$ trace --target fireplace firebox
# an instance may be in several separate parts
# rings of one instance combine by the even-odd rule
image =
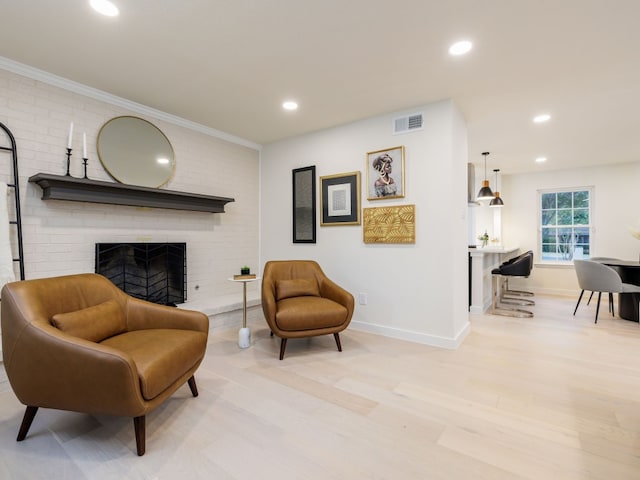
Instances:
[[[186,243],[97,243],[95,247],[95,272],[106,277],[127,294],[137,298],[164,305],[175,305],[186,301],[187,283]]]

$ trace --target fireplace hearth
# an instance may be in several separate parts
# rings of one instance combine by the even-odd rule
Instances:
[[[186,301],[186,276],[187,272],[186,261],[186,243],[97,243],[95,250],[95,271],[109,279],[124,292],[134,297],[164,305],[175,305]]]

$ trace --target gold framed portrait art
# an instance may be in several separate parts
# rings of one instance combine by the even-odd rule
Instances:
[[[405,194],[405,149],[403,145],[390,148],[368,152],[366,156],[367,166],[367,200],[375,200],[404,198]]]

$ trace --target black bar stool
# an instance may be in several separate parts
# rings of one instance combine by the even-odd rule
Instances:
[[[508,276],[505,280],[504,290],[502,295],[504,299],[505,296],[511,297],[513,296],[520,297],[529,297],[534,296],[534,293],[532,292],[520,290],[515,290],[509,289]],[[509,260],[505,264],[511,263],[522,258],[522,257],[529,256],[531,263],[531,268],[533,268],[533,252],[534,251],[530,250]],[[533,305],[534,301],[530,303],[524,303],[528,305]]]
[[[504,263],[492,271],[492,307],[489,313],[493,314],[523,318],[528,318],[533,317],[533,313],[524,309],[508,307],[504,305],[534,305],[534,301],[523,299],[516,299],[504,297],[505,286],[507,279],[517,277],[528,278],[532,269],[533,263],[533,255],[528,252]]]

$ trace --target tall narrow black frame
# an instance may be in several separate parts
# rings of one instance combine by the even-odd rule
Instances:
[[[315,166],[309,166],[292,170],[293,206],[293,243],[316,243],[316,171]]]

